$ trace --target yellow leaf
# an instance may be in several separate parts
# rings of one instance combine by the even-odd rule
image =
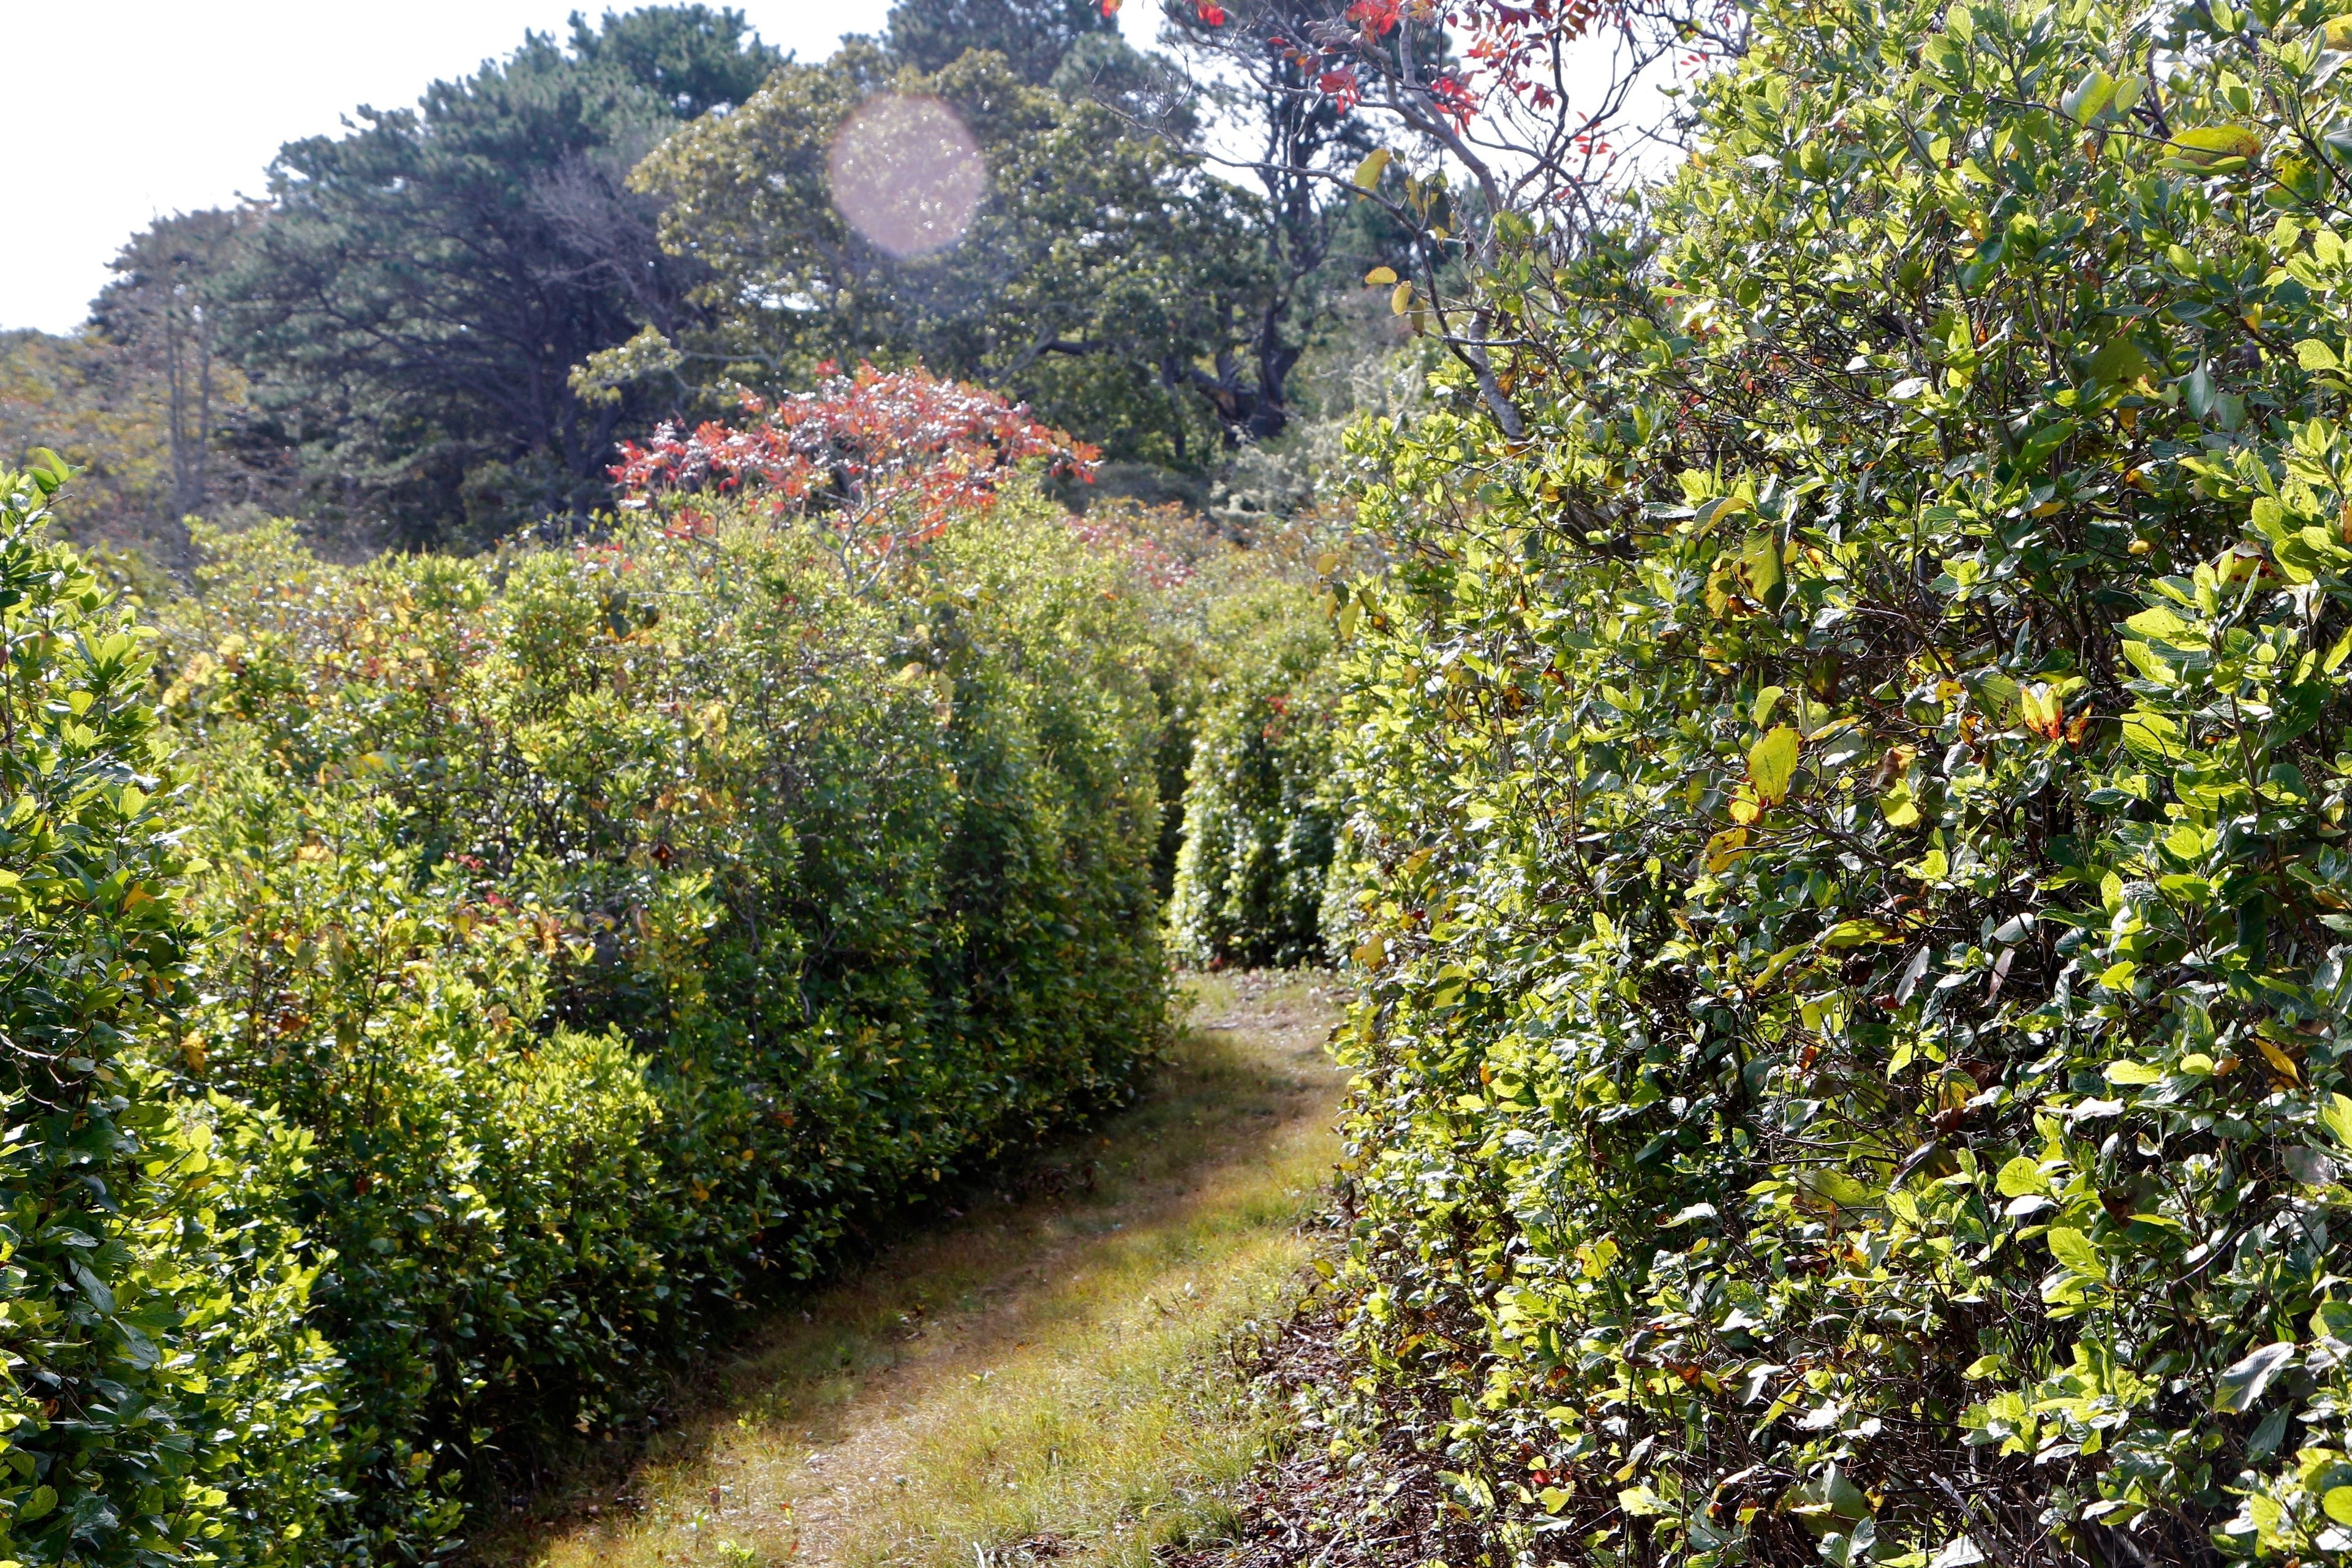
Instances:
[[[2266,1038],[2257,1037],[2256,1043],[2265,1060],[2289,1083],[2300,1083],[2300,1074],[2296,1064],[2277,1046]]]
[[[1706,869],[1711,873],[1719,873],[1727,869],[1746,853],[1748,836],[1745,827],[1738,827],[1715,835],[1709,841],[1706,850]]]
[[[1777,805],[1786,798],[1799,757],[1801,742],[1796,730],[1784,724],[1774,729],[1751,748],[1748,756],[1748,773],[1759,799],[1767,805]]]
[[[2210,164],[2230,157],[2252,159],[2260,155],[2263,144],[2260,136],[2248,127],[2234,125],[2197,128],[2180,132],[2169,145],[2172,154],[2199,164]]]
[[[1398,275],[1391,268],[1383,265],[1374,268],[1365,275],[1365,285],[1372,287],[1384,287],[1393,285],[1399,281]]]
[[[1374,188],[1393,155],[1389,149],[1378,148],[1370,153],[1358,165],[1352,176],[1352,182],[1358,188],[1368,191]]]
[[[1412,309],[1413,285],[1408,280],[1397,284],[1391,295],[1391,302],[1392,314],[1403,316]]]

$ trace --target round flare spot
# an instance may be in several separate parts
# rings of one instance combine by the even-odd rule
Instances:
[[[890,94],[872,99],[848,117],[835,134],[828,156],[828,174],[835,208],[868,241],[895,258],[907,259],[933,255],[954,245],[967,233],[987,186],[987,166],[969,132],[950,109],[934,98]]]

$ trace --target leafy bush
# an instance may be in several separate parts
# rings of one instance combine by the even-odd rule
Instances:
[[[173,1108],[141,1057],[192,999],[185,969],[191,935],[172,894],[184,861],[163,809],[172,797],[149,696],[144,634],[67,549],[40,542],[47,499],[68,473],[55,465],[0,475],[0,1085],[9,1124],[0,1154],[0,1553],[22,1563],[163,1564],[201,1554],[226,1562],[265,1562],[291,1551],[314,1507],[305,1488],[327,1435],[316,1387],[331,1359],[300,1322],[310,1279],[281,1227],[243,1210],[237,1193],[299,1164],[299,1143],[271,1121],[227,1105]]]
[[[1204,643],[1216,672],[1203,694],[1183,800],[1183,838],[1176,858],[1171,921],[1178,954],[1195,964],[1289,965],[1321,958],[1320,917],[1338,811],[1330,791],[1334,687],[1327,665],[1332,637],[1323,605],[1298,583],[1274,578],[1210,605]]]
[[[1364,600],[1348,731],[1365,882],[1348,936],[1366,987],[1354,1020],[1362,1348],[1497,1549],[1605,1563],[2337,1560],[2352,1553],[2352,1035],[2346,1023],[2352,785],[2352,439],[2347,439],[2346,22],[2314,5],[1823,5],[1761,7],[1752,53],[1701,96],[1700,151],[1644,205],[1650,230],[1568,253],[1519,218],[1485,293],[1526,344],[1495,365],[1528,422],[1510,437],[1461,383],[1418,426],[1370,433],[1386,477],[1364,500],[1406,557]]]
[[[190,840],[208,860],[192,905],[210,929],[190,1076],[229,1099],[273,1106],[316,1140],[308,1172],[284,1187],[284,1214],[333,1256],[316,1318],[343,1354],[341,1485],[364,1501],[336,1539],[340,1554],[433,1552],[486,1479],[578,1433],[605,1432],[637,1413],[652,1375],[765,1275],[810,1273],[861,1216],[1129,1094],[1164,1024],[1150,875],[1158,721],[1122,578],[1075,546],[1032,491],[897,556],[883,592],[814,529],[757,522],[726,501],[584,548],[327,567],[275,530],[215,542],[205,598],[176,629],[169,708],[205,777]]]

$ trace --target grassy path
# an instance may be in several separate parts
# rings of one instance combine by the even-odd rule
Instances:
[[[701,1409],[665,1435],[626,1479],[575,1491],[482,1543],[481,1559],[519,1568],[804,1563],[858,1568],[1004,1568],[1046,1559],[1142,1565],[1155,1543],[1221,1535],[1226,1489],[1246,1470],[1258,1432],[1220,1355],[1235,1329],[1283,1311],[1312,1248],[1297,1224],[1314,1206],[1336,1151],[1330,1128],[1342,1079],[1322,1052],[1330,1007],[1311,979],[1247,976],[1196,983],[1190,1029],[1154,1094],[1045,1168],[1033,1195],[993,1194],[778,1318],[714,1377]]]

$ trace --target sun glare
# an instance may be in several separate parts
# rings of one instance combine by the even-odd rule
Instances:
[[[931,256],[954,245],[967,234],[987,184],[987,169],[976,144],[952,110],[934,98],[887,94],[866,103],[845,121],[834,140],[827,162],[833,198],[839,212],[866,240],[897,259]]]

